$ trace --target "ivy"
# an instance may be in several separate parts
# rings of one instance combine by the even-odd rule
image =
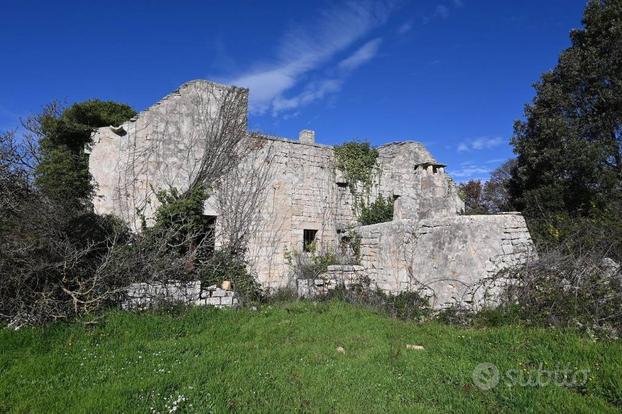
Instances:
[[[363,189],[370,190],[372,183],[377,164],[378,151],[371,146],[368,142],[363,142],[351,141],[334,147],[337,168],[343,171],[346,179],[352,189],[359,184]]]

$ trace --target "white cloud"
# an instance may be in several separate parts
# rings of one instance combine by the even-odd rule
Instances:
[[[489,149],[499,146],[505,142],[502,137],[481,137],[470,140],[461,142],[456,149],[460,152],[477,151]]]
[[[273,116],[282,111],[291,110],[323,98],[330,93],[338,92],[341,89],[342,81],[338,79],[327,79],[321,81],[309,83],[301,93],[291,98],[286,98],[279,96],[275,97],[272,103]]]
[[[379,37],[366,43],[351,55],[339,63],[338,67],[342,70],[350,71],[355,69],[367,62],[376,56],[380,45],[382,41]]]
[[[459,169],[455,170],[448,169],[449,174],[454,177],[459,181],[467,181],[470,179],[480,178],[484,178],[488,177],[492,170],[490,168],[469,163],[464,163],[466,164],[461,165]]]
[[[335,84],[340,81],[335,79],[318,82],[315,86],[310,84],[295,98],[285,98],[284,94],[299,84],[304,76],[326,64],[339,53],[347,49],[377,26],[386,22],[392,5],[386,2],[369,0],[360,2],[351,2],[325,10],[321,14],[311,25],[299,25],[285,34],[277,50],[276,58],[272,62],[266,63],[260,67],[227,80],[226,82],[250,88],[250,108],[253,113],[264,113],[271,109],[276,113],[281,110],[294,108],[298,105],[306,103],[323,96],[330,90],[338,89]],[[377,51],[380,41],[375,38],[376,43],[369,42],[342,63],[348,61],[345,65],[354,68],[372,58]]]

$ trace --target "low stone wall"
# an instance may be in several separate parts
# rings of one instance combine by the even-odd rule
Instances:
[[[200,281],[184,282],[172,281],[168,283],[153,282],[155,283],[136,283],[132,284],[127,288],[126,297],[122,305],[123,309],[145,309],[164,304],[179,304],[205,306],[212,306],[220,308],[227,307],[236,307],[240,305],[239,295],[235,292],[231,290],[226,290],[214,285],[203,288]]]
[[[523,217],[517,213],[495,215],[470,215],[434,218],[423,220],[399,220],[358,228],[361,237],[360,252],[361,263],[376,286],[389,293],[418,290],[430,297],[433,306],[439,308],[455,302],[472,303],[479,300],[475,295],[480,294],[474,287],[485,278],[511,266],[524,263],[535,255],[535,249]]]
[[[297,279],[296,284],[298,297],[305,298],[313,298],[319,296],[325,295],[338,287],[342,287],[349,288],[353,284],[360,283],[362,278],[366,277],[366,272],[364,267],[359,265],[333,265],[327,267],[327,272],[322,274],[316,279]]]

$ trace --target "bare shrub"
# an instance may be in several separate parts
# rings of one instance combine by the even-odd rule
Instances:
[[[490,280],[483,282],[491,286],[491,282],[498,281],[497,285],[504,285],[497,298],[498,306],[495,312],[484,316],[510,319],[536,325],[577,328],[597,336],[619,337],[622,332],[622,273],[619,265],[607,257],[607,253],[590,251],[572,255],[562,253],[558,250],[541,253],[538,260],[519,267],[511,268],[501,272]]]

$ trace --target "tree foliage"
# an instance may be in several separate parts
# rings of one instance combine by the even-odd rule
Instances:
[[[129,106],[109,101],[90,100],[75,104],[65,109],[60,108],[58,104],[48,105],[41,114],[28,120],[25,125],[30,131],[38,136],[40,148],[40,161],[36,168],[35,175],[35,181],[37,185],[46,196],[71,209],[79,209],[87,205],[93,192],[93,187],[88,169],[88,155],[85,150],[91,140],[91,134],[95,128],[112,125],[116,126],[126,121],[135,115],[135,111]]]
[[[533,236],[541,243],[562,243],[576,238],[578,228],[591,227],[594,233],[599,226],[608,229],[610,242],[618,251],[622,249],[622,130],[622,2],[609,0],[598,1],[592,0],[587,5],[583,18],[583,28],[571,32],[571,46],[562,52],[556,67],[543,75],[535,86],[536,95],[532,103],[525,107],[525,120],[516,122],[512,141],[517,158],[517,165],[513,172],[510,189],[511,201],[528,217]]]
[[[465,203],[465,214],[492,214],[514,210],[509,197],[509,189],[512,169],[515,167],[516,159],[510,159],[492,172],[489,180],[482,183],[480,180],[471,180],[458,186],[461,197]]]
[[[571,47],[562,52],[557,65],[552,71],[545,73],[535,87],[537,96],[525,109],[526,120],[516,122],[512,142],[518,157],[512,184],[512,201],[530,217],[541,217],[544,212],[562,212],[574,216],[588,216],[606,209],[614,201],[620,201],[622,175],[622,2],[608,1],[589,1],[583,19],[583,28],[571,32]]]

